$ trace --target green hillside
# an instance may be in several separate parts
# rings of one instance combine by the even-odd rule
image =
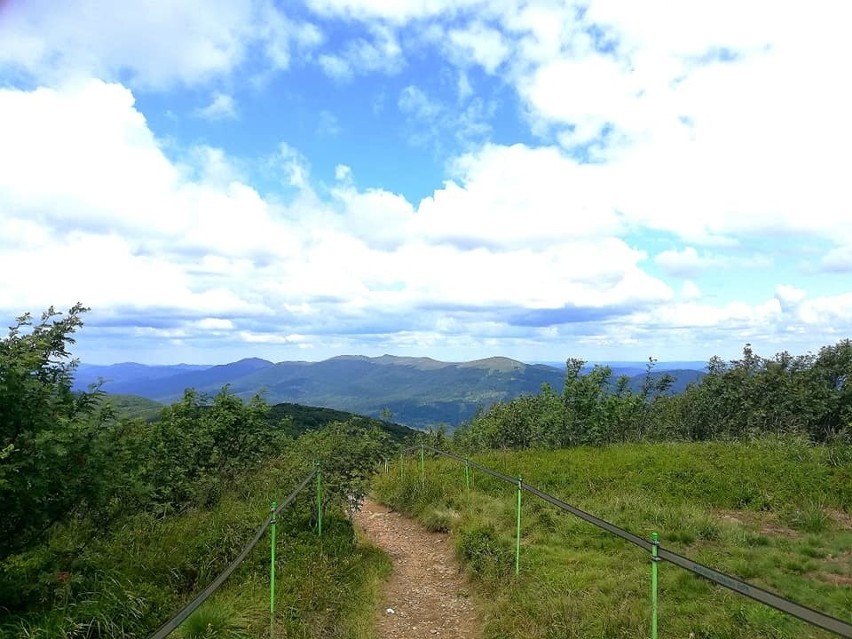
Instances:
[[[530,366],[502,358],[462,364],[439,362],[425,358],[402,358],[387,356],[376,358],[346,356],[315,363],[286,362],[265,367],[231,382],[232,391],[244,397],[262,390],[269,403],[295,403],[328,407],[374,417],[389,409],[395,420],[410,426],[427,427],[442,423],[457,425],[470,418],[479,410],[497,401],[510,399],[524,393],[537,392],[544,383],[560,384],[563,376],[561,372],[545,366]],[[198,387],[209,392],[213,388]]]
[[[288,403],[270,405],[267,416],[271,426],[276,426],[283,421],[289,434],[296,437],[306,432],[322,428],[336,422],[358,421],[365,426],[374,426],[386,432],[394,441],[402,442],[416,435],[418,431],[393,422],[365,417],[349,412],[327,408]],[[139,396],[129,395],[103,394],[101,399],[102,403],[112,408],[119,419],[142,419],[149,422],[157,421],[165,407],[164,404]]]
[[[320,429],[336,422],[358,423],[368,427],[375,427],[387,433],[394,442],[402,443],[416,436],[418,431],[392,422],[369,418],[342,411],[320,407],[306,406],[298,404],[284,403],[274,405],[269,408],[268,419],[272,424],[283,421],[289,424],[289,433],[294,436],[298,436],[308,431]]]
[[[147,398],[135,395],[109,394],[104,394],[102,400],[104,404],[113,408],[119,418],[124,418],[133,419],[138,418],[148,421],[154,421],[159,417],[160,413],[164,407],[164,404]]]
[[[774,439],[745,442],[634,444],[564,450],[481,454],[474,460],[529,483],[646,539],[656,530],[664,547],[803,604],[852,623],[852,450],[810,446],[803,441]],[[511,486],[475,471],[472,491],[466,492],[462,464],[447,460],[428,460],[423,486],[414,459],[403,473],[396,465],[374,482],[375,493],[385,502],[416,517],[434,529],[451,529],[458,555],[474,581],[477,599],[485,608],[485,638],[543,639],[553,637],[647,637],[649,624],[649,558],[645,552],[527,494],[523,498],[521,574],[514,578],[515,491]],[[660,567],[660,637],[738,638],[825,638],[833,636],[714,585],[665,562]]]

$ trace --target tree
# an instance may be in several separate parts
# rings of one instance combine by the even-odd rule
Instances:
[[[269,408],[258,395],[246,402],[232,393],[226,385],[212,400],[190,388],[186,390],[181,400],[163,409],[160,419],[152,425],[149,437],[151,453],[143,475],[155,504],[179,509],[190,503],[209,505],[216,501],[228,480],[245,470],[256,466],[269,454],[280,449],[292,426],[291,420],[272,426],[268,419]]]
[[[100,391],[76,393],[72,391],[73,373],[78,362],[71,358],[68,347],[75,342],[72,336],[82,325],[81,315],[89,310],[78,303],[64,315],[50,308],[36,322],[29,313],[18,318],[0,344],[0,558],[37,540],[52,524],[85,502],[95,499],[94,490],[99,460],[93,457],[99,432],[109,418],[109,413],[98,409]]]
[[[346,422],[334,422],[321,429],[305,433],[296,441],[295,450],[303,459],[313,459],[322,464],[325,502],[339,507],[358,508],[368,490],[370,479],[388,453],[390,442],[388,434],[356,417]]]

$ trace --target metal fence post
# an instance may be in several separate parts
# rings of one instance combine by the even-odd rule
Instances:
[[[275,601],[276,554],[276,526],[277,520],[276,516],[277,502],[273,501],[271,509],[270,536],[271,534],[270,545],[270,638],[274,637]]]
[[[651,628],[651,639],[657,639],[658,631],[658,564],[660,560],[658,556],[659,541],[657,532],[651,533]]]
[[[520,568],[520,551],[521,529],[521,499],[523,480],[520,474],[517,481],[517,516],[516,537],[515,560],[515,575],[518,576]]]
[[[465,459],[464,472],[465,484],[467,492],[471,491],[470,490],[470,471],[469,462]]]
[[[316,499],[317,521],[318,536],[322,536],[322,519],[323,515],[322,500],[323,495],[322,478],[322,474],[320,462],[316,462]]]

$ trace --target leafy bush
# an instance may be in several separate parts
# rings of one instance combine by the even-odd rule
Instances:
[[[708,363],[708,374],[677,396],[668,392],[673,378],[653,373],[654,359],[649,360],[644,382],[638,393],[630,390],[625,376],[613,381],[611,368],[597,365],[583,375],[583,360],[568,359],[562,395],[546,385],[538,395],[529,395],[491,406],[457,431],[452,442],[458,449],[468,451],[495,449],[558,448],[581,445],[600,445],[632,441],[701,441],[713,439],[743,440],[770,435],[778,437],[804,437],[813,443],[830,443],[832,458],[842,465],[852,452],[852,339],[822,348],[817,355],[793,356],[784,351],[771,359],[761,358],[746,344],[742,359],[726,362],[715,356]]]

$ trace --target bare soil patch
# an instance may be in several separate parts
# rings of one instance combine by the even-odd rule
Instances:
[[[468,594],[468,586],[455,558],[448,534],[429,532],[421,525],[367,498],[360,511],[354,514],[354,521],[370,540],[389,554],[393,562],[393,572],[384,589],[382,600],[376,614],[376,635],[378,639],[418,639],[423,638],[474,639],[480,636],[474,605]]]

